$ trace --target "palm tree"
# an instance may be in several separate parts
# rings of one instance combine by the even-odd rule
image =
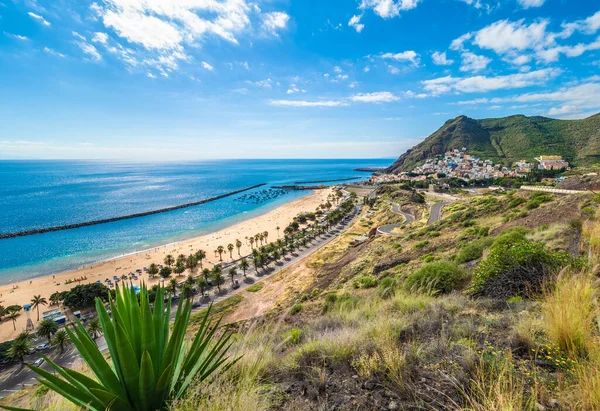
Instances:
[[[254,247],[254,237],[250,237],[249,240],[252,250]]]
[[[227,246],[227,248],[229,252],[230,255],[230,259],[233,260],[232,253],[232,252],[234,249],[235,248],[233,244],[229,243]]]
[[[35,308],[37,311],[37,320],[39,323],[39,306],[42,305],[47,305],[47,301],[46,298],[41,297],[41,295],[36,295],[32,298],[31,302],[32,304],[32,308]]]
[[[235,361],[227,356],[231,335],[227,330],[221,334],[220,322],[213,323],[209,318],[213,316],[210,307],[199,321],[200,327],[190,344],[185,343],[192,306],[190,301],[181,300],[177,309],[175,323],[171,326],[171,303],[164,304],[164,287],[158,287],[154,309],[150,305],[147,289],[144,284],[138,296],[132,287],[117,287],[115,300],[111,302],[112,318],[98,299],[96,307],[109,350],[109,364],[96,345],[92,344],[82,324],[77,321],[72,330],[67,328],[66,332],[93,374],[92,378],[72,370],[68,370],[47,359],[47,363],[56,371],[56,375],[32,366],[33,371],[39,374],[41,383],[73,403],[77,409],[98,410],[151,411],[167,409],[167,405],[185,396],[189,387],[209,381],[213,374],[230,367]]]
[[[221,291],[220,289],[220,285],[224,283],[224,279],[222,273],[222,269],[220,265],[215,265],[211,274],[211,278],[213,283],[217,286],[219,292]]]
[[[243,244],[239,239],[236,239],[235,244],[236,247],[238,252],[238,256],[241,256],[241,248]]]
[[[279,238],[280,235],[280,227],[278,224],[276,228],[278,236]]]
[[[277,261],[280,257],[280,254],[278,250],[274,250],[272,253],[272,255],[273,259]]]
[[[264,231],[263,234],[264,240],[265,238],[265,243],[267,242],[269,233],[267,232],[269,231]]]
[[[167,278],[171,275],[172,271],[172,269],[168,266],[166,266],[161,269],[159,273],[161,277],[166,278]]]
[[[218,246],[216,250],[216,252],[217,252],[219,256],[219,260],[222,261],[223,261],[222,258],[222,254],[225,250],[223,246]]]
[[[202,270],[203,267],[202,262],[206,257],[206,253],[205,251],[200,249],[201,250],[196,251],[195,256],[198,261]]]
[[[7,311],[5,307],[1,305],[0,306],[0,320],[1,322],[4,316],[5,314],[6,316]]]
[[[209,275],[210,277],[211,272],[208,268],[204,268],[202,272],[202,273],[207,284],[208,284],[209,280]]]
[[[234,276],[237,275],[237,270],[235,268],[231,268],[228,272],[231,279],[232,285],[234,285]]]
[[[177,289],[179,284],[178,285],[178,281],[174,278],[172,278],[169,283],[169,288],[172,294],[175,295]]]
[[[205,291],[208,287],[208,284],[205,278],[203,277],[199,277],[196,279],[196,283],[199,289],[200,289],[200,293],[203,295]]]
[[[57,331],[52,340],[51,345],[55,347],[59,345],[61,353],[64,352],[64,346],[68,341],[69,343],[69,334],[64,330],[59,330],[61,331]]]
[[[10,311],[6,316],[7,318],[13,322],[14,329],[16,332],[16,321],[20,316],[21,315],[19,312],[15,311]]]
[[[183,274],[183,273],[186,269],[186,267],[184,263],[182,261],[178,260],[173,271],[179,276]],[[185,260],[185,257],[184,258]]]
[[[198,264],[198,261],[196,257],[197,256],[191,255],[188,256],[186,260],[186,268],[188,268],[192,274],[193,274]]]
[[[87,330],[88,334],[92,337],[93,340],[96,340],[102,333],[102,329],[101,324],[98,318],[91,319],[87,326]]]
[[[153,276],[159,273],[159,269],[157,265],[158,264],[153,263],[152,262],[148,268],[148,273]]]
[[[37,329],[37,335],[41,337],[47,338],[49,343],[52,335],[58,331],[58,324],[54,321],[50,319],[45,319],[40,322]]]
[[[260,235],[259,234],[255,234],[255,237],[254,235],[255,242],[257,245],[258,247],[258,243],[259,239],[261,242],[261,246],[262,244],[262,239]]]
[[[168,254],[164,259],[164,263],[168,266],[171,267],[174,263],[175,261],[172,255]]]
[[[32,347],[31,341],[28,339],[20,339],[18,338],[13,341],[10,346],[7,353],[10,358],[15,359],[19,359],[22,364],[24,363],[24,356],[29,354]]]
[[[60,292],[55,292],[51,294],[49,298],[50,303],[51,307],[53,305],[58,305],[60,301]]]
[[[248,262],[245,258],[241,260],[239,264],[240,269],[242,269],[244,277],[246,277],[246,271],[249,267],[249,263]]]

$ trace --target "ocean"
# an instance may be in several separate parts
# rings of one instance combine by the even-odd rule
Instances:
[[[307,191],[270,191],[271,186],[326,180],[339,180],[355,177],[366,178],[371,174],[353,170],[362,167],[385,167],[392,163],[393,159],[355,160],[228,160],[176,163],[134,163],[95,161],[0,161],[0,234],[85,222],[144,212],[196,201],[262,183],[266,186],[204,204],[147,216],[79,228],[0,240],[0,285],[73,269],[117,256],[202,235],[267,212],[279,206],[308,194]]]

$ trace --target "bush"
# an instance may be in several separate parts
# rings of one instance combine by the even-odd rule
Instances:
[[[517,226],[504,231],[495,239],[491,246],[491,249],[499,248],[525,240],[526,234],[530,232],[527,228],[523,227]]]
[[[367,276],[359,276],[361,277],[356,278],[353,283],[354,288],[362,288],[360,289],[372,288],[377,286],[377,280],[371,277]]]
[[[289,332],[284,335],[284,339],[286,343],[295,345],[299,343],[302,339],[303,333],[302,329],[296,328],[292,328]]]
[[[417,242],[414,246],[414,248],[420,249],[425,247],[430,244],[428,240],[424,240],[424,241]]]
[[[391,277],[387,277],[382,279],[378,287],[377,292],[378,296],[383,299],[387,299],[393,297],[395,293],[396,283],[395,279]]]
[[[303,307],[302,304],[298,303],[296,303],[290,310],[290,315],[294,315],[302,311]]]
[[[484,250],[491,245],[491,239],[487,239],[483,239],[471,242],[467,244],[461,248],[456,256],[454,261],[459,264],[465,263],[471,261],[481,258]]]
[[[524,296],[528,293],[535,293],[539,292],[543,283],[547,280],[560,268],[573,261],[567,253],[549,251],[543,243],[536,243],[526,240],[521,240],[515,243],[508,243],[494,244],[488,257],[482,261],[474,272],[472,280],[472,290],[475,294],[491,296],[498,298],[506,299],[517,295]]]
[[[465,276],[465,271],[453,263],[446,261],[441,261],[424,265],[421,269],[409,275],[406,280],[406,285],[411,289],[430,294],[447,293],[453,290],[456,286]]]
[[[517,207],[522,204],[526,201],[524,198],[520,197],[515,197],[517,198],[514,198],[509,202],[508,207],[510,209]]]

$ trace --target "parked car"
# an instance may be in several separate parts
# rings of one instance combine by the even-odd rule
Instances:
[[[203,297],[205,298],[209,298],[209,294],[208,291],[205,291]]]
[[[34,366],[39,367],[43,364],[45,360],[42,358],[38,358],[33,364]]]
[[[36,349],[35,348],[31,348],[30,350],[29,348],[29,354],[32,354],[36,352]]]
[[[232,288],[235,289],[239,288],[240,286],[238,280],[235,280],[232,285]]]
[[[47,349],[51,346],[49,344],[45,343],[44,344],[40,344],[36,346],[36,350],[38,351],[42,351]]]
[[[201,306],[202,304],[200,302],[196,301],[194,303],[193,301],[192,308],[197,308]]]

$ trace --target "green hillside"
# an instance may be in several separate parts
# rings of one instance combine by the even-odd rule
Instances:
[[[468,153],[477,155],[482,158],[511,163],[522,159],[531,160],[538,155],[561,155],[574,165],[581,165],[600,162],[600,114],[580,120],[559,120],[536,116],[532,117],[517,115],[501,118],[477,120],[462,116],[449,120],[439,129],[422,142],[403,154],[399,158],[387,171],[391,172],[408,171],[426,159],[453,149],[467,148]]]

